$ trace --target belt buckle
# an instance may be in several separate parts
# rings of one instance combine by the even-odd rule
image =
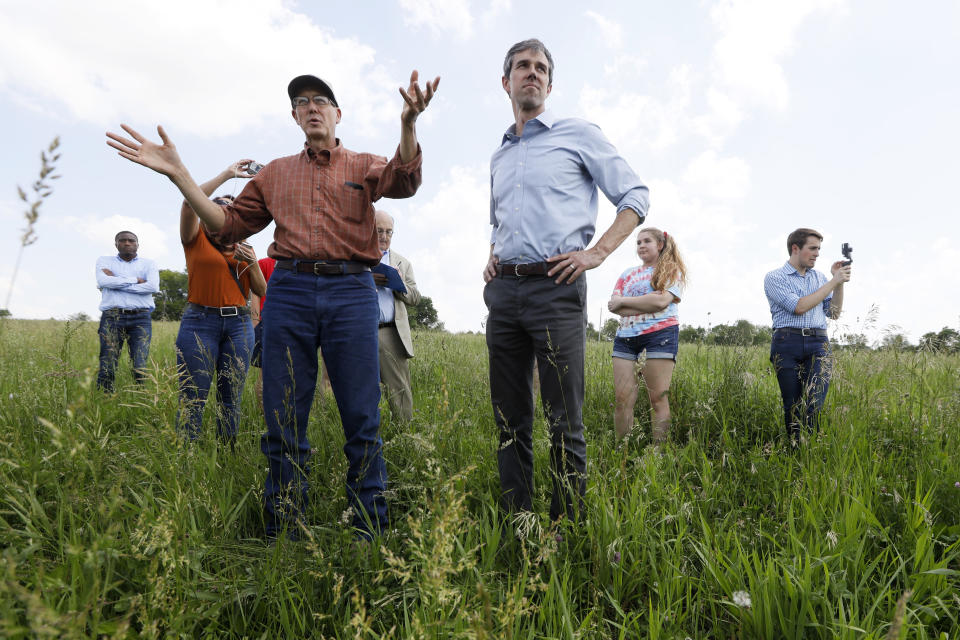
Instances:
[[[518,278],[522,276],[519,272],[519,268],[520,264],[516,262],[513,266],[514,270],[514,276]]]
[[[328,263],[321,261],[315,261],[312,266],[312,271],[314,275],[322,275],[321,270],[317,267],[324,266]]]
[[[801,328],[801,335],[805,337],[815,336],[815,330],[810,328]]]
[[[235,306],[231,307],[220,307],[220,317],[230,317],[237,316],[239,313],[238,307]],[[227,311],[232,309],[233,313],[228,313]]]

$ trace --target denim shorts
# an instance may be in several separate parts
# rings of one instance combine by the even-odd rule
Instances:
[[[612,357],[637,361],[645,350],[645,359],[669,359],[675,361],[678,352],[679,334],[679,326],[675,325],[651,333],[630,337],[615,336]]]

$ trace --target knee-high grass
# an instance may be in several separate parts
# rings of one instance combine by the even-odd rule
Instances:
[[[155,323],[147,382],[134,386],[128,360],[120,359],[116,396],[96,391],[96,323],[3,320],[0,334],[0,637],[656,638],[960,638],[960,357],[920,353],[838,351],[822,428],[794,452],[784,440],[779,394],[765,348],[683,346],[670,393],[673,422],[669,445],[649,448],[650,413],[641,394],[633,435],[621,445],[614,436],[610,343],[588,345],[585,408],[588,448],[587,507],[580,522],[548,523],[549,441],[541,412],[535,430],[537,513],[506,516],[498,512],[497,436],[489,401],[484,337],[418,332],[412,370],[415,413],[411,424],[393,420],[384,402],[382,428],[389,474],[390,530],[372,544],[354,542],[344,487],[343,436],[334,398],[318,394],[311,417],[310,508],[302,542],[272,544],[262,539],[261,497],[266,464],[258,444],[264,427],[249,380],[235,450],[217,441],[210,401],[200,441],[189,443],[177,432],[176,323]]]

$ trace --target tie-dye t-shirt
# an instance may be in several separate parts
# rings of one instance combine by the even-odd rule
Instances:
[[[650,333],[679,324],[676,301],[673,301],[665,310],[654,313],[646,313],[621,317],[620,326],[617,332],[617,337],[631,337]],[[645,267],[641,265],[627,270],[618,278],[612,295],[631,297],[639,297],[652,292],[650,282],[655,267]],[[675,283],[666,290],[673,294],[676,299],[682,299],[683,289],[681,283]]]

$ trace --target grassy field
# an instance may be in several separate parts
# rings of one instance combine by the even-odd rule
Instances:
[[[592,343],[588,351],[586,406],[589,481],[585,521],[553,531],[546,520],[548,479],[547,438],[541,418],[535,436],[540,516],[515,520],[505,532],[497,523],[496,435],[489,404],[485,345],[482,336],[414,335],[419,357],[412,361],[416,414],[412,424],[400,427],[383,410],[393,529],[374,546],[357,546],[341,524],[345,512],[343,437],[332,397],[317,398],[309,436],[315,448],[307,541],[272,545],[261,540],[260,500],[266,464],[258,446],[263,427],[249,380],[237,450],[218,447],[208,420],[202,441],[188,446],[175,433],[174,323],[155,323],[149,382],[143,389],[130,388],[129,361],[122,362],[118,395],[106,398],[96,390],[96,323],[3,320],[0,334],[0,637],[684,638],[960,638],[960,357],[888,352],[841,352],[837,360],[822,433],[795,453],[784,448],[777,386],[763,348],[683,347],[673,386],[673,443],[659,453],[643,446],[649,422],[640,403],[638,437],[622,448],[613,439],[610,343]]]

